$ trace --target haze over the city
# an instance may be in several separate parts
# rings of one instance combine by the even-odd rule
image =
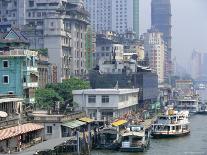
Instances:
[[[207,1],[205,0],[171,0],[172,14],[172,57],[176,56],[178,63],[185,67],[188,65],[190,55],[193,50],[194,49],[200,52],[207,52],[207,17],[207,11],[206,9],[207,5]],[[151,0],[140,0],[140,33],[144,33],[149,27],[150,29],[150,6]]]

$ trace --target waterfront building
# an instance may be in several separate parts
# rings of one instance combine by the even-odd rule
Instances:
[[[171,5],[170,0],[152,0],[151,3],[151,25],[157,29],[162,33],[163,33],[163,39],[165,42],[167,46],[168,60],[169,61],[171,61],[171,42],[172,37],[171,36],[171,27],[172,29],[171,22]]]
[[[22,151],[20,150],[40,142],[42,141],[42,130],[44,127],[40,125],[32,123],[27,123],[25,118],[24,115],[25,113],[23,107],[23,98],[17,98],[16,96],[12,95],[0,95],[0,111],[5,111],[8,115],[8,116],[4,118],[0,118],[0,153],[4,153]]]
[[[74,133],[73,130],[74,130],[85,124],[84,122],[81,122],[77,120],[80,119],[86,116],[84,112],[79,112],[71,113],[67,115],[61,113],[57,114],[58,113],[50,113],[49,115],[47,111],[33,111],[31,115],[30,113],[30,118],[31,118],[33,122],[41,125],[45,127],[43,133],[44,140],[55,139],[59,139],[63,137],[75,136],[72,134]]]
[[[85,0],[85,6],[88,11],[89,11],[90,15],[90,19],[91,23],[90,23],[94,31],[99,33],[103,31],[114,31],[122,34],[126,32],[124,31],[130,30],[134,31],[136,34],[136,38],[139,38],[139,0],[89,0]]]
[[[25,49],[28,47],[28,42],[26,42],[26,38],[17,31],[14,31],[12,28],[8,33],[3,36],[0,40],[1,47],[0,48],[0,73],[2,80],[1,79],[0,89],[0,93],[3,94],[14,94],[20,97],[21,97],[25,98],[27,103],[34,103],[34,100],[35,90],[38,86],[38,73],[37,66],[38,52],[36,51],[29,50]]]
[[[142,106],[146,106],[153,103],[157,101],[158,93],[158,77],[156,73],[152,72],[150,68],[149,67],[139,66],[135,60],[131,60],[133,61],[119,62],[115,62],[115,63],[107,61],[100,65],[98,70],[94,70],[90,72],[89,73],[89,78],[91,86],[93,89],[102,88],[114,88],[117,84],[119,88],[125,88],[123,89],[132,88],[139,88],[139,105]]]
[[[86,115],[90,116],[92,118],[99,121],[108,120],[114,120],[114,119],[123,117],[126,114],[137,110],[138,100],[138,95],[139,89],[120,89],[117,88],[113,89],[93,89],[79,90],[75,90],[71,93],[73,93],[73,101],[78,104],[77,110],[86,111]]]
[[[156,29],[152,28],[153,29],[148,30],[148,32],[144,34],[144,44],[145,54],[148,54],[150,66],[158,75],[158,79],[159,83],[163,83],[167,75],[165,74],[166,72],[165,68],[166,66],[166,61],[168,61],[164,58],[166,58],[165,54],[167,51],[166,52],[166,47],[164,42],[162,38],[163,34]]]

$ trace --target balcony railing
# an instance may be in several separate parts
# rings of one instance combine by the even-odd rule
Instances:
[[[28,83],[23,83],[23,87],[30,88],[37,88],[38,86],[38,82],[30,82]]]

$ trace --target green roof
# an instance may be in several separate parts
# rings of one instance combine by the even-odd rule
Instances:
[[[77,128],[78,127],[86,124],[87,123],[77,120],[73,120],[75,121],[68,121],[63,123],[62,125],[73,129],[73,128]]]

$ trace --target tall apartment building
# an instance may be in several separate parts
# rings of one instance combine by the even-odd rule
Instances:
[[[152,27],[154,27],[159,30],[159,31],[163,33],[163,38],[167,46],[167,50],[168,66],[170,71],[171,57],[171,38],[171,5],[170,0],[152,0],[151,5],[151,23]]]
[[[166,67],[165,61],[165,57],[166,47],[164,42],[162,38],[162,33],[155,29],[151,29],[146,33],[144,35],[144,44],[145,54],[148,54],[150,66],[158,75],[158,79],[159,83],[160,83],[164,82],[165,76],[165,65]]]
[[[201,77],[201,70],[202,70],[201,68],[202,54],[194,50],[192,53],[191,58],[191,75],[193,79],[199,79],[197,78]]]
[[[93,30],[97,32],[108,31],[114,31],[118,33],[123,33],[127,30],[133,30],[136,34],[137,39],[139,36],[139,0],[85,0],[85,4],[86,8],[90,13],[90,17],[91,23]]]
[[[24,35],[28,38],[32,49],[38,49],[47,48],[48,50],[49,62],[57,66],[57,81],[60,82],[65,79],[70,78],[70,76],[84,76],[87,72],[86,66],[86,62],[85,37],[87,29],[86,28],[89,23],[88,19],[89,13],[84,9],[82,0],[42,0],[10,0],[7,4],[7,9],[9,12],[7,18],[8,21],[11,22],[12,26],[20,27],[24,31]]]

